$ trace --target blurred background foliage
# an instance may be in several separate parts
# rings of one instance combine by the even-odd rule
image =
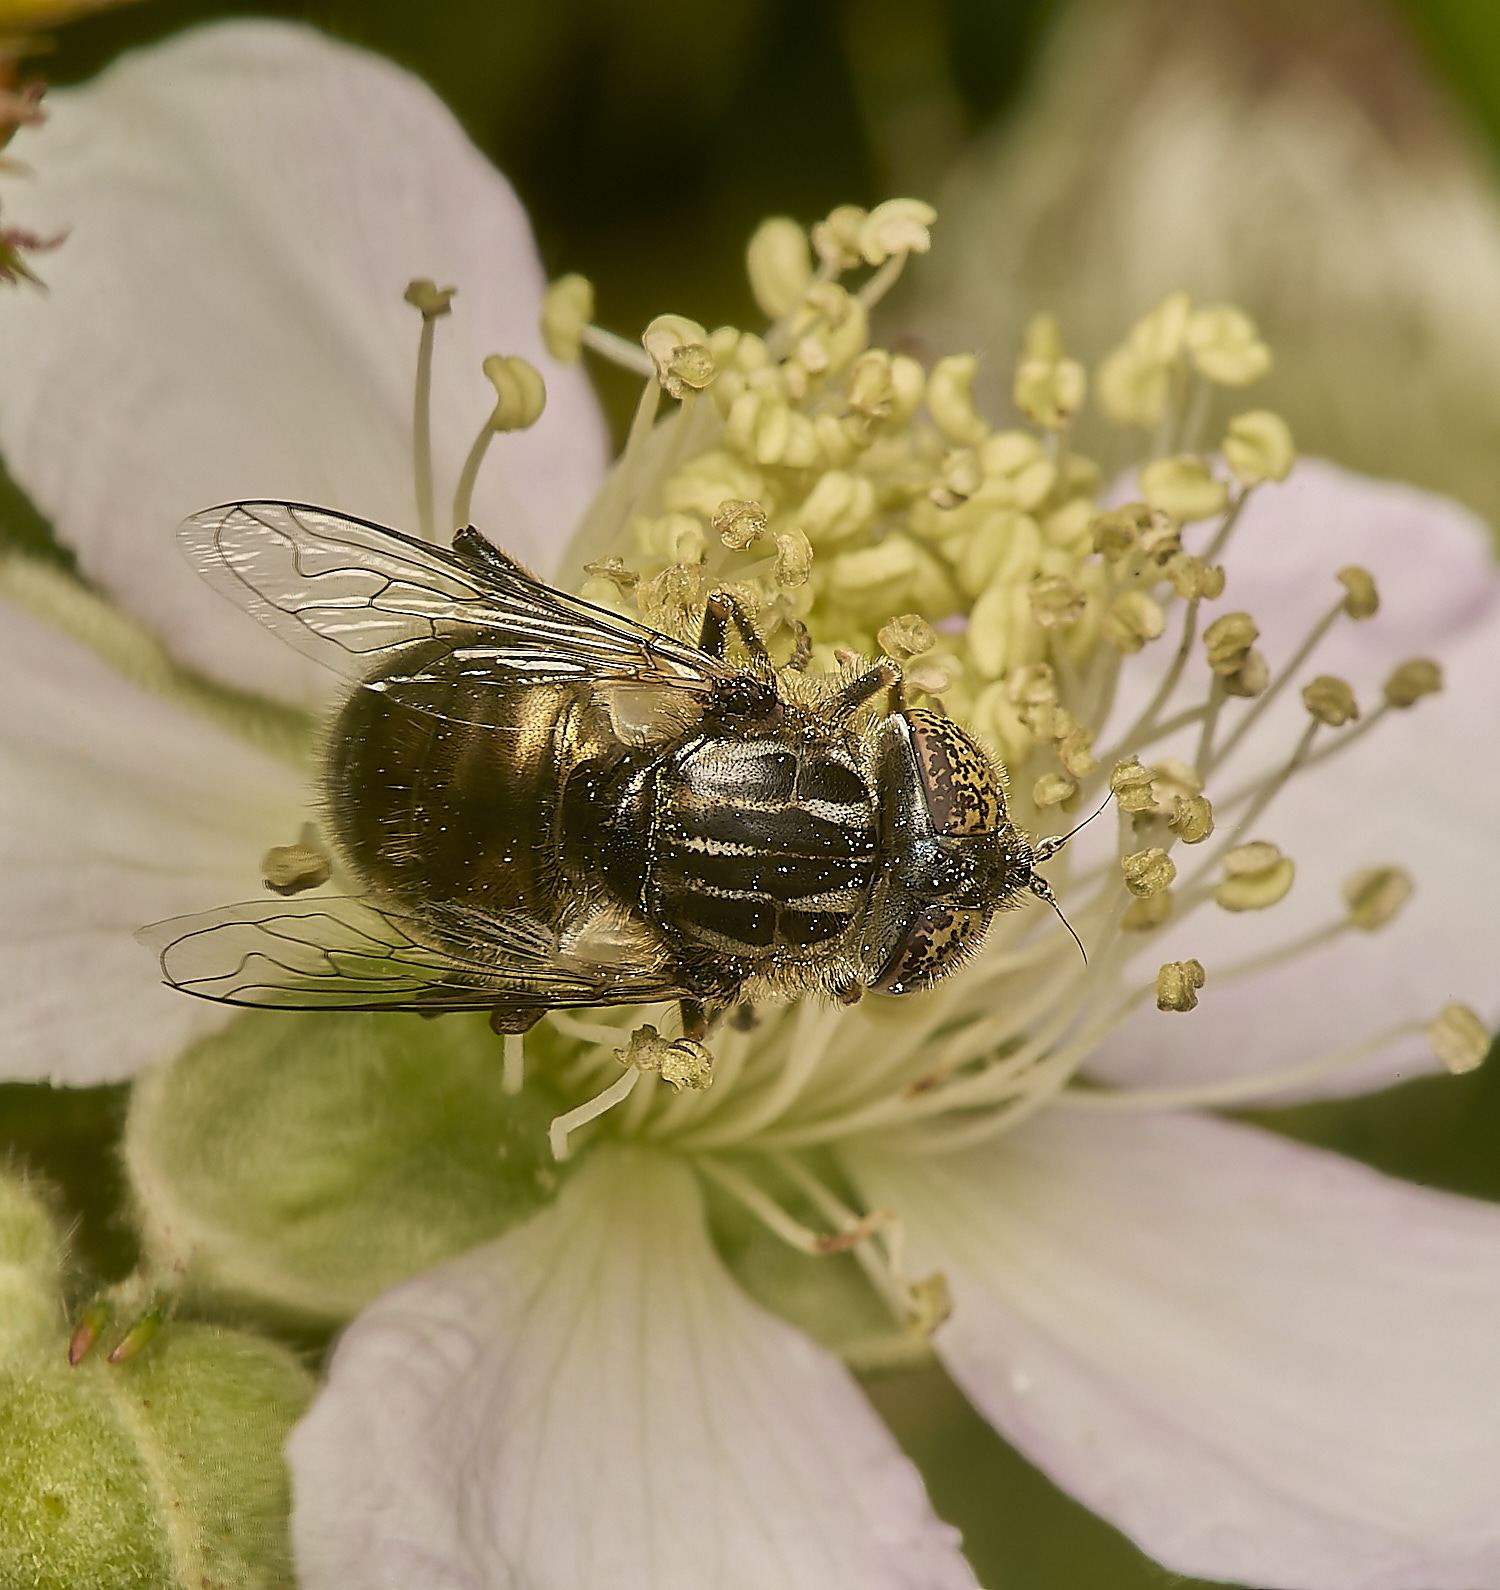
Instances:
[[[240,6],[215,0],[148,0],[75,23],[36,64],[55,85],[87,78],[122,50],[212,17],[249,13],[301,18],[408,65],[435,88],[528,203],[549,271],[581,270],[597,282],[600,320],[628,333],[669,308],[709,323],[756,323],[742,268],[744,240],[762,215],[785,212],[807,222],[836,205],[910,192],[939,202],[938,246],[891,308],[886,335],[985,354],[994,416],[1000,419],[1018,327],[1038,308],[1057,308],[1078,352],[1093,361],[1159,293],[1183,284],[1204,298],[1236,297],[1261,321],[1280,360],[1264,399],[1286,410],[1305,449],[1446,490],[1500,520],[1500,204],[1493,175],[1500,124],[1500,7],[1492,0],[703,0],[330,0]],[[961,1527],[981,1581],[993,1590],[1140,1590],[1174,1581],[1010,1452],[935,1368],[872,1379],[870,1392],[924,1473],[939,1511]],[[1422,1081],[1370,1098],[1261,1115],[1262,1123],[1429,1185],[1500,1200],[1500,1070]],[[0,1087],[0,1144],[55,1183],[76,1220],[75,1254],[82,1278],[123,1275],[135,1260],[114,1153],[125,1091]],[[13,488],[0,481],[0,538],[42,549],[47,529]],[[600,391],[618,424],[634,392],[604,372]]]

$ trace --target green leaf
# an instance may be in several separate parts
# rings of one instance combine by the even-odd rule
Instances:
[[[150,1266],[184,1272],[189,1290],[225,1293],[289,1316],[326,1324],[344,1320],[383,1289],[502,1232],[549,1199],[558,1181],[545,1134],[560,1104],[535,1083],[515,1096],[502,1092],[502,1046],[482,1015],[452,1015],[432,1022],[415,1015],[246,1012],[224,1030],[138,1082],[125,1134],[125,1157]]]

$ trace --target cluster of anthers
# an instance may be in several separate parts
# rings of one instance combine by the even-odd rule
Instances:
[[[529,1036],[506,1039],[510,1085],[535,1064],[582,1102],[552,1125],[557,1158],[600,1129],[689,1156],[702,1173],[792,1245],[814,1255],[852,1250],[880,1292],[919,1334],[944,1314],[941,1278],[912,1283],[901,1272],[899,1220],[889,1211],[861,1209],[836,1170],[840,1142],[899,1127],[912,1148],[940,1153],[994,1140],[1051,1103],[1097,1108],[1243,1104],[1344,1066],[1393,1038],[1391,1031],[1287,1072],[1169,1090],[1109,1091],[1074,1080],[1101,1040],[1143,1002],[1188,1013],[1206,981],[1225,982],[1347,933],[1376,932],[1399,911],[1413,885],[1398,867],[1377,866],[1348,879],[1341,916],[1237,967],[1170,961],[1145,978],[1129,970],[1156,930],[1203,910],[1267,911],[1292,888],[1295,866],[1256,826],[1284,784],[1442,686],[1437,664],[1419,658],[1397,667],[1363,715],[1349,682],[1324,674],[1302,688],[1307,725],[1279,764],[1229,790],[1216,783],[1229,758],[1335,625],[1370,620],[1379,600],[1367,570],[1339,569],[1326,613],[1274,672],[1251,613],[1228,609],[1221,554],[1255,489],[1288,476],[1296,455],[1287,424],[1266,409],[1242,412],[1202,451],[1214,390],[1247,387],[1267,372],[1271,356],[1247,315],[1174,293],[1141,319],[1094,377],[1103,416],[1144,443],[1134,502],[1101,511],[1101,468],[1069,445],[1089,381],[1048,315],[1028,326],[1012,393],[1027,426],[996,431],[972,402],[973,355],[943,356],[930,365],[869,344],[869,314],[913,254],[927,251],[933,210],[904,198],[866,210],[844,205],[807,231],[785,218],[764,222],[748,245],[749,282],[771,324],[759,333],[660,315],[635,345],[593,324],[592,285],[569,275],[548,290],[542,329],[551,353],[575,361],[585,348],[645,378],[624,450],[581,528],[567,564],[588,599],[687,637],[710,589],[730,590],[785,666],[829,671],[880,653],[900,663],[908,697],[960,719],[1006,766],[1012,820],[1031,834],[1058,833],[1103,797],[1118,808],[1116,855],[1084,867],[1064,852],[1049,876],[1086,961],[1057,917],[1039,908],[1001,914],[965,970],[921,996],[842,1007],[816,999],[739,1011],[704,1045],[673,1039],[674,1007],[551,1013]],[[491,434],[536,418],[541,381],[518,360],[487,364],[500,400],[466,467],[455,524]],[[1104,745],[1122,663],[1150,646],[1166,654],[1151,700]],[[1450,1070],[1478,1065],[1489,1037],[1472,1011],[1451,1005],[1425,1029]],[[423,399],[433,326],[448,295],[414,283],[424,322],[417,422],[418,501],[430,499]],[[1198,647],[1211,681],[1202,700],[1182,699]],[[1192,759],[1152,755],[1154,746],[1196,732]]]

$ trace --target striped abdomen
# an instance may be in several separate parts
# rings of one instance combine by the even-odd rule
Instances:
[[[742,741],[718,736],[690,745],[659,769],[651,796],[650,853],[645,902],[648,914],[690,946],[752,960],[783,960],[843,934],[867,899],[877,868],[877,831],[873,795],[857,766],[838,746],[787,737]]]

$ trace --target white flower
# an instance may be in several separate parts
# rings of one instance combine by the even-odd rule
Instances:
[[[758,1076],[635,1111],[636,1138],[594,1148],[541,1214],[373,1302],[344,1336],[320,1401],[292,1440],[300,1568],[307,1590],[600,1587],[940,1587],[974,1582],[955,1540],[837,1359],[743,1295],[708,1240],[695,1165],[734,1183],[717,1151],[827,1147],[866,1209],[899,1212],[908,1255],[884,1275],[944,1273],[956,1308],[933,1344],[985,1416],[1056,1478],[1177,1571],[1313,1590],[1461,1590],[1500,1578],[1497,1308],[1500,1304],[1500,1214],[1205,1115],[1134,1110],[1119,1095],[1078,1092],[1000,1138],[997,1119],[912,1110],[931,1051],[899,1048],[952,995],[899,1015],[807,1009],[781,1018],[789,1060],[761,1045]],[[536,431],[500,440],[480,481],[475,519],[546,572],[599,474],[599,424],[581,384],[539,350],[540,277],[516,202],[425,90],[391,67],[291,27],[243,23],[201,31],[125,61],[90,88],[54,95],[52,121],[21,146],[37,173],[28,222],[73,228],[49,270],[50,298],[0,304],[0,440],[11,468],[109,596],[224,685],[316,704],[322,683],[180,569],[170,530],[186,512],[236,496],[300,497],[397,525],[410,523],[409,278],[460,285],[433,410],[439,475],[451,479],[488,397],[480,356],[518,350],[546,370],[549,405]],[[1432,1065],[1407,1033],[1319,1080],[1321,1056],[1460,998],[1494,1011],[1488,952],[1500,932],[1500,844],[1490,812],[1500,672],[1500,586],[1478,525],[1449,504],[1311,466],[1254,497],[1225,559],[1235,599],[1255,613],[1268,657],[1287,657],[1328,603],[1327,573],[1355,559],[1374,570],[1386,600],[1378,622],[1339,628],[1317,660],[1369,691],[1395,660],[1424,651],[1442,661],[1450,687],[1287,790],[1273,834],[1302,870],[1272,924],[1276,943],[1324,928],[1341,879],[1367,861],[1400,861],[1420,885],[1408,911],[1376,937],[1330,932],[1325,946],[1219,991],[1212,969],[1268,945],[1229,915],[1193,916],[1149,954],[1203,958],[1212,980],[1191,1017],[1146,1013],[1091,1039],[1091,1075],[1203,1097],[1204,1083],[1313,1096]],[[255,894],[263,851],[294,838],[306,804],[302,776],[243,698],[210,692],[66,588],[10,567],[5,592],[70,630],[52,630],[7,602],[0,631],[1,1057],[7,1073],[86,1083],[170,1056],[225,1013],[161,990],[128,932],[146,921]],[[1238,764],[1249,770],[1282,758],[1296,700],[1269,710]],[[1040,996],[1084,975],[1049,953],[1029,975]],[[974,976],[990,978],[1026,924],[1017,916]]]

